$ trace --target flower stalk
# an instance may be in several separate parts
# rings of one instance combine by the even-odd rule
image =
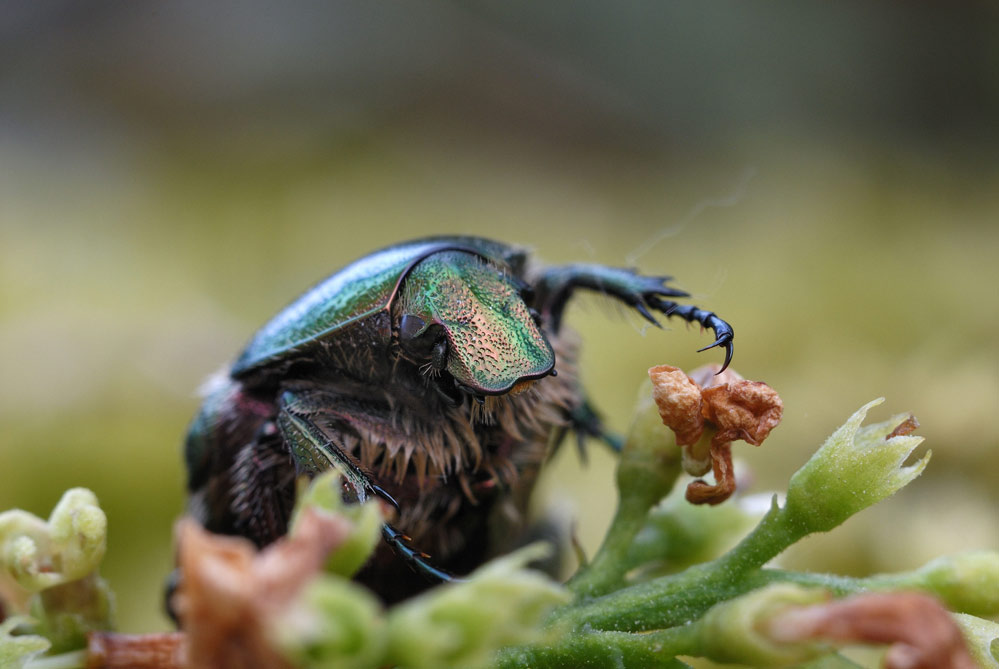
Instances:
[[[882,402],[877,399],[857,411],[792,478],[785,505],[781,508],[775,496],[770,509],[756,528],[733,549],[717,559],[676,574],[629,586],[591,601],[585,601],[558,614],[559,619],[576,629],[647,630],[689,623],[719,601],[748,591],[754,578],[746,576],[810,533],[832,529],[851,515],[893,494],[921,473],[930,455],[907,467],[901,465],[922,439],[905,435],[891,435],[900,422],[898,417],[861,429],[861,425],[870,408]]]
[[[622,450],[616,474],[618,494],[618,505],[607,535],[591,562],[580,570],[568,584],[569,589],[580,598],[593,598],[619,588],[629,567],[628,555],[636,537],[646,523],[649,510],[662,499],[675,484],[681,473],[681,450],[662,428],[658,409],[652,398],[652,383],[647,381],[640,390],[637,410]]]

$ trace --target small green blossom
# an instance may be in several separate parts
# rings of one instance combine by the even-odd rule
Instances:
[[[47,521],[19,509],[0,513],[0,567],[9,573],[19,586],[30,592],[36,592],[61,584],[77,580],[96,570],[105,552],[107,524],[106,517],[98,505],[97,498],[91,491],[75,487],[64,494]]]
[[[922,437],[903,435],[886,438],[904,420],[905,416],[897,416],[884,422],[861,428],[861,424],[871,408],[883,403],[883,398],[868,403],[851,416],[791,479],[786,498],[786,513],[796,521],[806,533],[828,531],[840,524],[852,515],[892,495],[919,475],[929,461],[930,452],[912,466],[903,466],[904,461],[922,441]]]
[[[938,597],[953,610],[979,616],[999,616],[999,551],[974,551],[966,553],[938,558],[897,580],[896,587],[912,586],[928,591]]]
[[[526,563],[545,556],[544,548],[534,545],[490,562],[471,574],[466,581],[441,586],[393,608],[389,614],[389,663],[417,669],[475,668],[487,666],[495,651],[505,646],[538,642],[542,634],[540,622],[554,607],[567,601],[570,597],[563,588],[540,573],[525,568]]]
[[[52,652],[62,652],[85,647],[87,634],[95,630],[108,630],[114,628],[114,596],[108,584],[94,572],[81,579],[49,588],[35,595],[30,602],[31,615],[38,621],[33,631],[46,637],[52,643]]]
[[[13,616],[0,623],[0,667],[7,669],[23,669],[29,662],[49,649],[52,644],[44,637],[32,634],[14,635],[14,630],[20,626],[31,627],[31,619],[21,616]]]
[[[362,504],[347,504],[343,502],[341,478],[337,470],[330,470],[314,478],[304,490],[300,492],[292,517],[290,527],[293,534],[303,510],[311,507],[318,511],[340,515],[348,519],[353,524],[353,529],[348,538],[329,557],[325,566],[327,572],[349,577],[358,571],[373,553],[380,539],[383,520],[378,500],[370,500]]]
[[[638,396],[638,402],[630,428],[623,447],[616,474],[618,489],[624,505],[628,504],[628,498],[638,498],[643,513],[671,490],[680,474],[682,453],[672,432],[664,428],[657,406],[654,401],[652,382],[648,380],[641,385]]]
[[[347,669],[378,666],[384,654],[384,621],[381,615],[381,606],[369,591],[361,586],[334,575],[325,575],[307,587],[301,598],[279,622],[275,635],[286,656],[298,665],[326,669]]]
[[[758,522],[769,507],[769,496],[735,497],[731,503],[714,506],[692,504],[685,499],[684,486],[678,485],[665,499],[650,511],[645,525],[635,537],[629,548],[627,562],[629,568],[646,565],[645,577],[674,572],[715,558],[731,547]]]
[[[23,604],[34,619],[30,630],[44,636],[54,652],[83,648],[88,631],[113,628],[113,595],[97,571],[106,549],[107,520],[92,491],[75,487],[64,494],[47,521],[21,510],[12,510],[0,514],[0,567],[22,590],[30,595]]]
[[[701,655],[718,662],[746,664],[759,667],[778,667],[806,660],[831,651],[831,646],[822,642],[807,642],[785,643],[776,640],[765,633],[770,620],[789,606],[804,606],[828,601],[828,593],[820,589],[807,589],[791,584],[781,583],[766,587],[717,605],[709,610],[698,624]]]
[[[999,669],[999,623],[964,614],[952,614],[961,630],[968,647],[971,656],[982,669]],[[993,582],[993,590],[998,586]]]

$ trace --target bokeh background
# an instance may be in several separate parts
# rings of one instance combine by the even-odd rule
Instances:
[[[481,234],[528,246],[547,262],[594,261],[666,274],[736,326],[736,369],[776,386],[786,402],[785,422],[762,448],[735,445],[751,472],[749,491],[777,490],[835,426],[872,397],[888,397],[875,418],[912,410],[934,455],[926,474],[902,494],[788,556],[795,565],[854,573],[914,567],[943,552],[999,546],[999,131],[999,13],[992,4],[928,2],[748,3],[445,1],[365,2],[71,2],[14,0],[0,14],[0,509],[18,506],[46,516],[64,489],[81,484],[96,491],[111,520],[106,574],[118,592],[121,627],[131,632],[166,628],[159,608],[162,579],[171,567],[171,524],[184,505],[180,443],[203,377],[232,359],[257,326],[313,282],[354,258],[400,239],[439,233]],[[568,317],[584,338],[583,374],[613,428],[625,430],[637,387],[652,364],[696,365],[721,359],[718,352],[694,353],[710,339],[678,322],[663,334],[605,300],[578,299]],[[544,483],[543,497],[574,514],[583,544],[593,551],[613,509],[612,460],[595,445],[587,468],[566,448]]]

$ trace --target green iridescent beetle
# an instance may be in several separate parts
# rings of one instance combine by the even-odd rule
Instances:
[[[523,250],[481,238],[455,236],[423,239],[394,245],[354,262],[306,292],[260,329],[230,369],[213,380],[185,441],[190,513],[211,531],[244,536],[263,546],[285,533],[298,477],[335,467],[344,475],[346,493],[360,500],[378,496],[395,508],[391,523],[383,527],[386,543],[357,577],[388,601],[402,599],[455,572],[464,573],[516,542],[523,530],[523,515],[540,465],[569,429],[607,439],[576,378],[574,348],[562,333],[561,320],[568,299],[578,287],[598,291],[623,301],[657,326],[653,311],[698,323],[716,333],[711,347],[724,346],[726,367],[732,355],[733,328],[713,313],[671,301],[688,294],[666,286],[667,277],[645,277],[628,270],[589,264],[534,268]]]

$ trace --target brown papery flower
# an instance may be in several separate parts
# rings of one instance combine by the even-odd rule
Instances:
[[[259,551],[246,539],[209,534],[193,520],[185,519],[178,524],[179,562],[183,576],[173,602],[186,637],[187,666],[191,668],[268,668],[283,669],[291,666],[272,646],[269,631],[307,583],[317,576],[328,557],[350,534],[352,525],[346,518],[306,508],[292,534]]]
[[[186,666],[184,642],[184,634],[179,632],[156,634],[141,634],[133,635],[108,632],[91,632],[87,638],[87,669],[181,669]]]
[[[663,423],[675,433],[677,442],[684,450],[684,469],[693,476],[700,476],[711,470],[716,481],[713,485],[700,480],[690,483],[686,495],[689,502],[697,504],[716,504],[725,500],[735,491],[736,485],[731,456],[731,443],[738,439],[754,445],[762,443],[781,420],[783,405],[775,390],[765,383],[745,380],[731,368],[718,375],[718,365],[710,365],[697,369],[689,376],[679,369],[665,364],[649,369],[649,375],[653,384],[653,394]]]

